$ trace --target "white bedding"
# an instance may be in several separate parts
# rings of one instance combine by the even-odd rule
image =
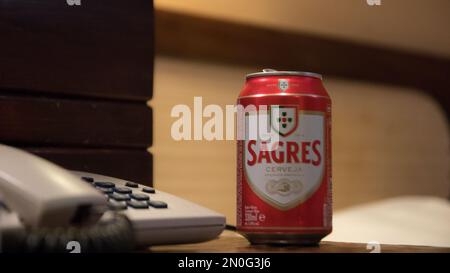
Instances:
[[[431,246],[450,247],[450,202],[443,198],[423,196],[407,196],[388,199],[372,203],[356,206],[335,212],[333,222],[333,232],[323,240],[329,241],[354,242],[367,243],[371,241],[376,241],[380,243],[391,244],[418,245]]]

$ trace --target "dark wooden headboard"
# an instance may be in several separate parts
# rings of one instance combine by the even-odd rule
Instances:
[[[90,171],[137,181],[148,185],[152,185],[152,156],[146,150],[152,143],[152,111],[145,103],[152,97],[153,73],[153,2],[149,0],[136,0],[132,1],[110,0],[81,1],[81,5],[69,6],[65,0],[17,0],[13,1],[0,1],[0,142],[6,144],[26,149],[70,169]]]

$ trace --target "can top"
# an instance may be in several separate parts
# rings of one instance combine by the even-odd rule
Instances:
[[[294,71],[280,71],[272,69],[263,69],[262,72],[251,73],[246,75],[246,79],[257,77],[272,76],[301,76],[318,78],[318,79],[322,80],[322,75],[321,75],[317,73],[310,72]]]

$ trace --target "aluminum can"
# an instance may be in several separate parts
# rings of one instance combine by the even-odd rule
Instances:
[[[292,71],[279,71],[264,68],[263,72],[254,73],[246,75],[246,83],[237,100],[238,108],[238,132],[244,132],[242,137],[237,139],[237,230],[253,244],[288,244],[311,245],[318,244],[320,240],[332,231],[331,114],[331,100],[322,82],[322,76],[316,73]],[[260,124],[265,124],[265,130],[261,130]],[[254,135],[256,129],[260,133]],[[256,119],[258,126],[254,126]]]

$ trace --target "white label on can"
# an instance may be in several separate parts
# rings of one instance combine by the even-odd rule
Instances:
[[[296,106],[271,106],[268,118],[270,120],[271,134],[275,133],[279,135],[276,141],[244,140],[244,165],[246,179],[254,192],[261,198],[271,205],[282,210],[292,208],[305,201],[317,190],[323,180],[325,158],[324,151],[325,139],[324,135],[325,121],[324,113],[311,111],[298,111]],[[252,130],[249,118],[246,116],[246,127]]]

